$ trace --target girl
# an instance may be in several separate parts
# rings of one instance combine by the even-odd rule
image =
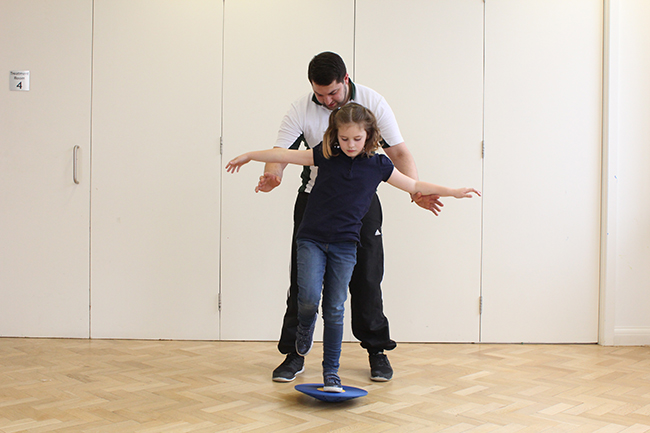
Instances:
[[[480,192],[471,188],[454,189],[414,180],[399,172],[386,155],[374,153],[379,148],[380,135],[375,117],[367,108],[354,103],[350,103],[331,113],[328,128],[321,144],[310,150],[293,150],[278,148],[245,153],[231,160],[226,166],[227,172],[236,173],[241,166],[251,161],[285,163],[318,167],[318,173],[297,235],[298,273],[298,327],[296,339],[296,351],[304,356],[311,350],[318,307],[322,293],[322,308],[324,325],[323,346],[323,368],[324,390],[330,392],[343,392],[338,372],[343,330],[343,315],[348,286],[356,261],[356,248],[363,217],[367,212],[378,185],[383,181],[412,194],[420,192],[424,195],[452,196],[457,198],[472,197],[472,193],[480,197]]]

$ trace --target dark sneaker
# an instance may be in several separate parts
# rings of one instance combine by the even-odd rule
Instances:
[[[387,357],[383,352],[378,353],[369,355],[369,359],[371,372],[371,380],[383,382],[391,380],[393,374],[393,370]]]
[[[313,345],[313,335],[315,327],[316,321],[316,317],[315,315],[311,325],[308,329],[304,327],[299,323],[297,327],[296,338],[296,350],[299,355],[306,356],[310,351]]]
[[[289,382],[294,380],[296,376],[304,371],[304,358],[296,353],[289,353],[284,360],[273,372],[273,381],[280,382]]]
[[[336,373],[328,373],[324,375],[324,383],[323,390],[326,392],[331,392],[338,393],[345,392],[341,384],[341,381],[339,377]]]

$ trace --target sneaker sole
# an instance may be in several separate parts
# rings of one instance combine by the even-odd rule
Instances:
[[[388,378],[380,376],[371,376],[370,380],[377,382],[387,382],[391,380],[392,378],[393,377]]]
[[[292,378],[288,378],[277,376],[279,377],[273,377],[272,380],[276,382],[290,382],[295,380],[297,375],[303,373],[304,371],[304,365],[303,367],[299,372],[298,370]]]
[[[344,390],[343,388],[335,387],[325,387],[324,386],[323,391],[333,393],[340,393],[344,392]]]

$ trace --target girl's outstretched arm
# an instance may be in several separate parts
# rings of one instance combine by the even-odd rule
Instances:
[[[420,192],[424,195],[428,195],[432,194],[444,197],[467,198],[471,198],[473,193],[480,197],[480,192],[472,188],[450,188],[421,181],[417,181],[403,174],[395,168],[387,182],[397,188],[413,194]]]
[[[238,172],[241,166],[251,161],[271,163],[289,163],[298,165],[309,166],[314,165],[313,154],[313,149],[303,150],[293,150],[281,148],[273,148],[264,150],[248,152],[233,159],[226,165],[226,171],[233,173]]]

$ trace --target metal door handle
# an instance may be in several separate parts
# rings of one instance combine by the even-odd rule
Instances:
[[[79,184],[78,173],[78,152],[80,148],[77,144],[73,149],[73,180],[75,184]]]

